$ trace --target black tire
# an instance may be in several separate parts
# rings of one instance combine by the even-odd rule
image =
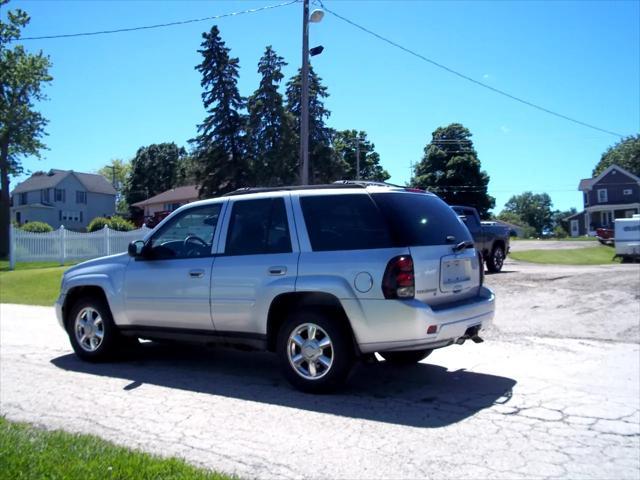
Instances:
[[[277,351],[283,376],[296,388],[307,393],[328,393],[336,390],[344,384],[353,365],[354,359],[353,343],[349,329],[344,318],[333,318],[329,315],[313,310],[308,309],[296,311],[292,313],[278,332]],[[304,329],[306,325],[314,325],[319,327],[316,338],[320,341],[327,335],[330,341],[330,347],[324,347],[321,354],[326,358],[330,354],[331,362],[328,369],[318,363],[319,368],[316,372],[319,378],[305,378],[301,372],[305,370],[310,371],[310,366],[308,360],[303,360],[299,365],[299,372],[290,359],[290,355],[295,358],[294,352],[299,348],[299,355],[303,356],[303,347],[293,346],[295,350],[290,353],[289,340],[295,330]],[[303,331],[299,337],[309,343]],[[309,350],[314,350],[313,345]]]
[[[89,296],[80,298],[75,302],[70,310],[66,320],[66,329],[69,336],[72,347],[77,356],[83,360],[91,362],[98,362],[111,360],[126,347],[137,343],[137,339],[122,337],[114,323],[112,315],[109,307],[104,300],[98,297]],[[94,330],[101,332],[102,337],[98,345],[92,350],[93,345],[88,345],[83,342],[85,346],[81,345],[79,337],[80,333],[76,334],[76,329],[78,329],[79,317],[82,313],[85,319],[94,317],[90,312],[96,312],[101,321],[101,328],[90,327]]]
[[[378,352],[388,363],[396,365],[409,365],[417,363],[429,356],[433,350],[431,349],[425,349],[421,350],[402,351],[392,352]]]
[[[497,245],[493,247],[492,251],[486,260],[486,263],[488,271],[494,273],[500,272],[502,268],[504,263],[505,255],[504,249],[501,245]]]

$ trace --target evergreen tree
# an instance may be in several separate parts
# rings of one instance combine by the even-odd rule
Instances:
[[[333,143],[334,148],[339,157],[346,162],[344,174],[344,179],[353,180],[357,178],[356,172],[357,164],[357,145],[359,140],[360,146],[360,180],[385,181],[390,178],[389,174],[380,164],[380,156],[375,150],[375,145],[368,140],[366,132],[353,130],[344,130],[335,132]]]
[[[191,141],[195,146],[194,154],[199,165],[200,179],[200,196],[205,197],[217,196],[236,189],[247,186],[249,175],[249,166],[246,153],[245,137],[246,117],[240,112],[245,106],[245,101],[241,96],[237,87],[239,62],[238,58],[229,58],[230,50],[222,40],[217,26],[213,26],[209,32],[202,35],[203,39],[199,52],[203,58],[202,62],[195,67],[202,75],[201,85],[204,90],[202,98],[207,115],[202,124],[198,126],[199,135]]]
[[[270,45],[258,63],[258,71],[261,75],[259,87],[248,100],[248,148],[251,159],[252,180],[255,185],[262,186],[274,186],[295,183],[297,175],[298,153],[293,115],[285,109],[282,95],[278,92],[278,88],[283,78],[281,68],[287,65],[283,58],[277,55]]]
[[[433,132],[431,142],[425,146],[423,159],[414,167],[414,174],[410,182],[412,186],[429,190],[437,194],[446,202],[451,205],[466,205],[475,207],[482,218],[486,218],[490,209],[495,206],[495,199],[487,193],[489,178],[486,172],[481,170],[481,165],[471,139],[472,133],[461,124],[455,123],[444,127],[440,127]]]
[[[312,184],[327,183],[343,178],[346,164],[336,153],[331,144],[334,132],[324,122],[330,115],[330,111],[325,108],[323,99],[329,96],[327,89],[321,82],[321,78],[317,76],[312,67],[309,67],[309,73],[309,180]],[[300,69],[297,74],[288,81],[286,90],[287,102],[287,108],[295,118],[295,131],[298,138],[300,134],[301,94],[301,74]]]

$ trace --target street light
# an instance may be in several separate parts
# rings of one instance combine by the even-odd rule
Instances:
[[[301,95],[300,155],[301,170],[300,175],[301,185],[309,185],[309,77],[309,54],[308,37],[309,23],[317,23],[321,21],[324,16],[324,11],[317,9],[309,15],[309,0],[303,0],[303,28],[301,86],[302,90]],[[315,47],[312,55],[316,55],[322,52],[322,48]]]

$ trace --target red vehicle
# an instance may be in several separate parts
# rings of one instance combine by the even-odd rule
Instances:
[[[607,228],[596,228],[596,237],[601,244],[606,245],[614,245],[614,230]]]

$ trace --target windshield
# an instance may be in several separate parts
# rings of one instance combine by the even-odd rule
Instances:
[[[372,197],[383,213],[391,227],[395,242],[400,245],[413,246],[425,246],[451,244],[456,244],[463,241],[473,241],[468,230],[456,214],[446,203],[436,196],[417,193],[399,193],[373,193]],[[447,237],[454,238],[447,241]]]

